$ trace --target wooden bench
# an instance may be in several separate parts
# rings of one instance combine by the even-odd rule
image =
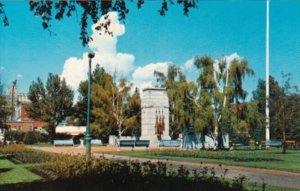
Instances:
[[[74,144],[73,140],[71,139],[67,139],[69,140],[54,140],[54,146],[73,146]]]
[[[180,141],[176,140],[163,140],[159,142],[159,147],[180,147]]]

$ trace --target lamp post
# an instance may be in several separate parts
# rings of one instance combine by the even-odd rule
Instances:
[[[86,143],[85,144],[86,154],[86,158],[89,162],[91,154],[91,141],[90,124],[90,106],[91,88],[91,64],[93,57],[94,59],[95,54],[92,52],[91,51],[88,55],[89,61],[88,80],[88,95],[87,112],[87,123],[86,128],[85,139]]]

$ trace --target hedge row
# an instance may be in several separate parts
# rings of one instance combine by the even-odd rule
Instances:
[[[230,160],[238,162],[243,162],[264,161],[283,161],[281,160],[276,158],[272,158],[263,154],[254,152],[239,152],[241,153],[236,152],[218,151],[219,152],[213,151],[199,151],[189,150],[185,151],[169,150],[164,150],[160,151],[150,151],[149,153],[150,155],[161,156],[185,157],[190,158],[202,158],[213,159],[226,160]]]

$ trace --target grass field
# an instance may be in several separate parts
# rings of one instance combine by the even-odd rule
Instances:
[[[6,159],[0,159],[0,185],[7,184],[13,184],[18,183],[31,182],[42,179],[41,177],[29,171],[29,170],[25,168],[31,165],[17,165]]]
[[[277,149],[271,149],[269,150],[243,151],[190,151],[170,150],[148,151],[141,151],[127,152],[123,151],[117,152],[114,154],[121,155],[149,158],[162,159],[197,162],[212,163],[229,165],[253,167],[271,169],[281,170],[293,172],[300,172],[300,151],[289,151],[285,154],[281,154],[281,150]]]

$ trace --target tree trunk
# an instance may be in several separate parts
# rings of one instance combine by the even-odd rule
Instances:
[[[56,128],[55,130],[56,126],[54,125],[49,125],[48,129],[49,127],[49,138],[52,144],[53,144],[54,140],[56,136],[56,130],[55,132]]]
[[[285,128],[283,130],[282,145],[282,153],[285,154],[286,152],[286,141]]]

